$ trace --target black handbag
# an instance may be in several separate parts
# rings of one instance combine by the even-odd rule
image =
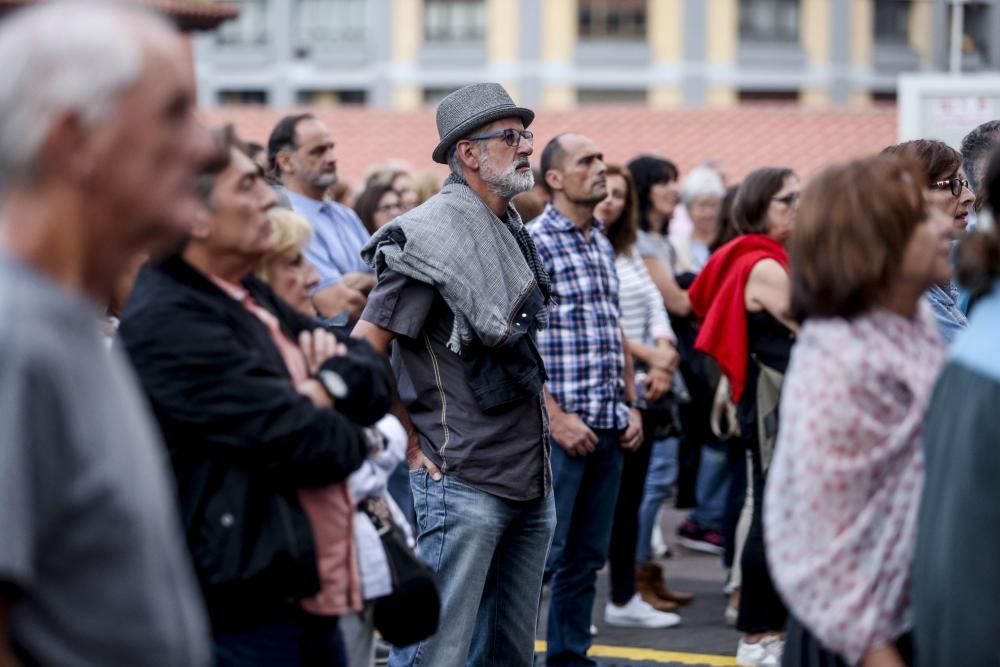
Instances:
[[[384,640],[397,647],[411,645],[431,636],[437,631],[440,614],[440,600],[435,573],[419,559],[407,543],[404,533],[393,521],[388,505],[381,498],[370,498],[359,504],[359,508],[369,517],[378,533],[385,553],[391,575],[392,593],[376,599],[374,603],[374,625]]]

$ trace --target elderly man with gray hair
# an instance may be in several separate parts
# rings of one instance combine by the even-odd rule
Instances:
[[[535,624],[545,561],[555,523],[543,385],[547,377],[535,341],[536,331],[546,325],[551,285],[511,198],[534,185],[528,158],[532,152],[532,111],[516,106],[501,85],[488,83],[465,87],[444,98],[436,111],[440,142],[431,155],[436,162],[449,164],[452,172],[439,194],[379,230],[362,252],[379,277],[354,333],[384,352],[395,339],[417,397],[398,412],[410,426],[410,484],[417,516],[420,554],[439,575],[442,603],[440,629],[435,637],[392,654],[389,665],[441,667],[494,664],[516,667],[532,665]]]
[[[161,19],[134,10],[97,5],[51,3],[4,20],[0,32],[0,244],[0,648],[0,664],[156,667],[200,667],[211,663],[207,623],[185,550],[162,447],[131,370],[117,349],[107,352],[99,326],[99,312],[134,255],[185,234],[196,202],[192,186],[195,174],[213,151],[209,135],[193,118],[194,85],[192,64],[183,40]]]

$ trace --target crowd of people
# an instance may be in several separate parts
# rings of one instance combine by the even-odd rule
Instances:
[[[670,587],[659,515],[666,501],[691,510],[676,536],[683,547],[719,555],[727,574],[724,619],[738,628],[737,665],[803,667],[995,664],[1000,571],[989,538],[1000,463],[993,445],[1000,381],[994,333],[1000,329],[1000,238],[991,221],[1000,190],[1000,120],[973,129],[958,150],[928,138],[891,146],[802,179],[789,167],[761,167],[731,186],[721,164],[711,160],[683,175],[670,160],[650,153],[616,166],[593,140],[568,128],[545,142],[534,164],[533,114],[494,82],[463,87],[437,105],[435,161],[450,170],[443,184],[428,184],[391,160],[373,171],[356,197],[338,182],[334,135],[311,113],[285,116],[259,145],[197,123],[190,51],[168,23],[134,8],[56,4],[23,11],[0,28],[0,240],[0,665],[370,667],[383,647],[392,667],[590,665],[597,575],[610,570],[607,625],[674,631],[693,595]],[[535,655],[535,635],[547,597],[546,655]]]

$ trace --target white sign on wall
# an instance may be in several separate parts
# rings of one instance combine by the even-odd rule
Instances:
[[[900,142],[921,138],[942,140],[957,149],[966,134],[983,122],[1000,118],[1000,75],[965,75],[958,77],[943,75],[906,74],[900,77],[898,93],[898,135]]]

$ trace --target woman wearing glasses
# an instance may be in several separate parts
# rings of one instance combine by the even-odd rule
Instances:
[[[931,206],[945,214],[952,221],[952,237],[957,241],[964,233],[968,224],[968,207],[973,203],[975,198],[962,170],[962,154],[941,141],[920,139],[895,145],[885,149],[884,154],[898,155],[914,161],[921,167],[928,186],[925,195]],[[958,333],[966,328],[968,324],[966,316],[958,306],[958,291],[952,283],[953,276],[949,275],[945,280],[930,287],[924,296],[933,309],[940,334],[947,344],[951,344]]]
[[[737,651],[736,664],[749,667],[779,665],[787,613],[770,579],[764,548],[762,514],[764,487],[774,441],[778,394],[797,328],[788,313],[790,293],[786,244],[794,226],[800,190],[798,177],[788,168],[762,168],[747,175],[736,193],[732,214],[739,235],[713,253],[689,290],[692,311],[703,321],[694,347],[714,358],[729,381],[744,444],[750,453],[752,518],[741,556],[742,579],[737,628],[744,634]]]
[[[392,184],[382,183],[380,184],[370,185],[358,196],[354,207],[356,212],[368,231],[372,233],[389,223],[403,212],[402,194],[393,189]]]

